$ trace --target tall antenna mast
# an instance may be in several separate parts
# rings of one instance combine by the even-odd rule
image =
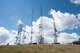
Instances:
[[[39,44],[43,44],[43,40],[42,33],[42,24],[43,26],[42,19],[42,0],[41,1],[40,10],[41,22],[40,20],[41,23],[39,25],[39,33],[40,35],[39,40]]]
[[[53,17],[53,21],[54,31],[54,43],[57,44],[58,42],[58,38],[57,40],[58,34],[57,36],[57,31],[54,19]]]
[[[31,25],[31,34],[30,43],[32,43],[32,33],[33,35],[32,27],[33,17],[33,13],[34,13],[32,8],[32,14]]]
[[[40,16],[42,16],[42,0],[41,0],[40,9]]]

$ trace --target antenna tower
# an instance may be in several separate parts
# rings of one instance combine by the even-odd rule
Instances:
[[[39,44],[43,44],[43,40],[42,31],[42,24],[43,26],[42,19],[42,0],[41,1],[40,10],[41,14],[40,12],[41,19],[40,23],[41,22],[39,25],[39,36],[40,34],[39,39]]]
[[[57,36],[57,31],[54,19],[53,17],[53,21],[54,31],[54,43],[57,44],[58,42],[58,38],[57,40],[58,34]]]
[[[21,28],[23,28],[23,24],[21,22],[19,25],[18,32],[16,38],[16,43],[14,44],[19,44],[17,45],[21,44],[21,37],[22,39],[21,34],[23,29]]]
[[[31,35],[30,42],[32,45],[32,33],[33,35],[32,27],[33,17],[33,13],[34,13],[32,8],[32,13],[31,24]]]

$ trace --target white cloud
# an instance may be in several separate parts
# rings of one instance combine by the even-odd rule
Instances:
[[[76,18],[76,15],[68,13],[63,13],[59,11],[51,10],[50,13],[53,17],[55,20],[56,26],[58,30],[59,31],[66,30],[64,29],[69,29],[78,28],[79,24],[80,24],[79,19]]]
[[[13,42],[13,38],[17,35],[15,35],[8,30],[3,27],[0,27],[0,44],[5,44],[9,42],[12,43]]]
[[[66,29],[73,29],[75,28],[78,29],[80,22],[79,22],[79,18],[80,17],[78,13],[78,18],[76,17],[76,15],[73,14],[70,14],[70,13],[63,13],[59,11],[51,10],[50,13],[54,19],[55,19],[56,27],[58,31],[62,31]],[[43,29],[42,29],[43,31],[42,31],[43,33],[41,33],[46,37],[44,37],[46,39],[45,42],[49,43],[49,42],[51,43],[51,42],[53,42],[54,39],[54,37],[52,38],[51,36],[53,35],[54,32],[54,28],[53,28],[53,19],[52,18],[48,18],[49,17],[44,16],[39,18],[37,21],[33,22],[33,31],[35,33],[36,32],[37,35],[39,35],[38,32],[39,31],[39,24],[40,24],[40,21],[42,17],[42,21],[43,23],[42,24],[44,24],[42,25],[43,26]],[[77,40],[78,39],[78,35],[76,33],[68,34],[68,33],[61,33],[59,34],[60,36],[59,36],[59,40],[62,39],[63,39],[62,41],[59,41],[61,43],[63,42],[63,43],[69,43],[72,42],[73,40]],[[51,38],[47,37],[47,36],[50,36]],[[64,37],[61,34],[63,34],[64,35]],[[70,37],[72,37],[70,38]],[[74,37],[74,39],[73,38]],[[65,38],[67,38],[65,39]],[[46,41],[46,40],[48,40]],[[65,40],[63,41],[63,40]],[[49,41],[50,40],[50,41]],[[52,40],[52,41],[51,40]],[[66,41],[67,40],[67,41]]]
[[[63,13],[59,11],[51,10],[50,13],[52,16],[53,18],[47,18],[49,17],[44,16],[40,17],[37,21],[33,21],[32,24],[33,26],[32,27],[33,35],[32,33],[33,40],[32,38],[33,41],[31,42],[37,42],[38,41],[39,33],[39,25],[41,22],[41,18],[42,20],[42,28],[43,26],[42,30],[42,34],[44,38],[44,42],[46,43],[50,43],[49,44],[54,42],[54,35],[53,37],[54,30],[53,23],[53,19],[54,17],[55,21],[56,27],[58,31],[64,31],[62,30],[68,29],[72,29],[76,28],[77,29],[80,25],[80,21],[79,23],[80,18],[80,14],[77,14],[77,18],[76,15],[68,13]],[[15,36],[17,36],[17,31],[14,30],[10,31],[4,28],[5,27],[0,27],[0,43],[11,43],[11,44],[15,42]],[[58,39],[60,43],[69,43],[75,41],[73,40],[78,40],[79,36],[78,34],[74,33],[69,34],[64,32],[65,33],[61,32],[59,35]],[[26,36],[25,42],[26,44],[30,42],[31,32],[31,26],[27,26],[27,24],[25,28],[24,26],[24,28],[26,32],[25,34]],[[23,23],[21,20],[18,20],[17,24],[18,22],[18,24]]]
[[[4,45],[8,43],[13,44],[14,44],[15,40],[15,38],[17,31],[12,30],[12,33],[8,30],[2,27],[0,27],[0,45],[3,44],[4,44]],[[75,33],[70,34],[63,32],[65,33],[60,33],[58,38],[58,42],[62,43],[63,44],[70,43],[74,41],[75,39],[75,41],[78,40],[79,36]],[[46,35],[50,32],[46,32],[48,33],[43,36],[44,38],[44,43],[48,43],[49,44],[54,43],[54,36],[49,34],[50,35]],[[37,42],[38,40],[38,34],[34,34],[32,35],[33,37],[32,41],[33,40],[32,42]],[[26,33],[26,37],[25,42],[26,44],[30,42],[30,35]]]
[[[60,33],[58,39],[59,42],[63,44],[70,43],[74,41],[77,41],[79,39],[79,35],[78,35],[75,33],[70,34],[63,32],[65,33]]]
[[[17,20],[17,25],[22,24],[23,24],[22,20],[20,19]]]
[[[77,15],[79,22],[80,20],[80,14]]]
[[[34,33],[38,33],[39,31],[39,25],[41,22],[41,18],[42,20],[42,31],[45,32],[50,31],[48,30],[53,30],[53,19],[51,18],[49,18],[45,16],[41,17],[36,21],[33,22],[33,27],[32,28]]]
[[[80,0],[70,0],[70,2],[76,4],[80,4]]]
[[[58,30],[59,31],[66,30],[64,29],[69,29],[73,28],[74,30],[74,28],[78,27],[79,22],[77,18],[76,19],[76,15],[67,13],[63,13],[59,11],[59,12],[54,11],[56,12],[51,14],[54,15],[52,16],[56,18],[54,18],[55,20],[56,26]],[[43,21],[42,25],[43,23],[42,27],[43,25],[43,30],[42,28],[43,32],[42,30],[43,34],[42,32],[44,39],[45,44],[46,43],[50,43],[49,44],[54,42],[54,36],[53,35],[54,31],[53,24],[53,20],[54,19],[50,18],[44,16],[42,17],[41,17],[36,21],[33,22],[33,33],[36,33],[33,35],[37,35],[38,37],[39,33],[38,34],[39,30],[39,26],[41,18],[42,18],[42,23]],[[58,42],[63,43],[70,43],[74,41],[74,40],[78,40],[79,37],[78,36],[76,33],[69,34],[67,33],[63,33],[63,32],[59,34],[58,40],[62,40]],[[57,15],[58,15],[58,16],[57,17]],[[75,22],[75,20],[76,20],[76,21]],[[77,27],[75,27],[75,26],[76,26]],[[37,39],[37,38],[36,37],[36,39]],[[33,39],[33,41],[34,41],[34,40]]]

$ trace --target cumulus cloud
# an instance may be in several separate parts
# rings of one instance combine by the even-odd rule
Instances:
[[[41,17],[37,21],[33,22],[33,32],[36,32],[37,33],[37,35],[39,35],[38,32],[39,31],[39,24],[40,24],[40,21],[42,19],[42,34],[44,38],[46,43],[49,43],[49,42],[51,43],[54,42],[53,40],[54,40],[54,37],[51,36],[55,36],[53,34],[54,33],[54,27],[53,27],[53,18],[55,19],[54,21],[55,21],[56,27],[58,31],[62,31],[66,29],[71,29],[71,30],[74,30],[74,27],[75,29],[78,29],[78,27],[80,27],[80,21],[79,21],[80,19],[79,19],[80,17],[79,14],[78,15],[71,14],[66,12],[65,13],[63,13],[59,11],[51,10],[50,13],[52,15],[53,18],[50,18],[45,16]],[[60,40],[60,39],[63,39],[62,41],[59,41],[60,43],[69,43],[75,40],[78,40],[78,34],[75,33],[69,34],[68,33],[64,33],[62,32],[59,34],[59,38],[58,39]],[[47,37],[48,35],[49,37]],[[62,36],[62,35],[64,35]],[[65,39],[65,38],[67,38]],[[46,41],[46,40],[48,40]],[[65,40],[63,41],[63,40]],[[49,37],[50,37],[50,38]],[[52,40],[52,41],[51,41]],[[66,41],[67,40],[67,41]]]
[[[78,14],[77,17],[80,22],[80,14]]]
[[[79,39],[79,35],[78,35],[75,33],[70,34],[63,32],[64,33],[60,33],[58,39],[58,40],[61,44],[72,43],[73,41],[77,41]]]
[[[12,43],[13,42],[13,38],[16,36],[8,30],[3,27],[0,27],[0,44]]]
[[[53,28],[53,19],[51,18],[49,18],[45,16],[41,17],[36,21],[33,22],[33,32],[38,33],[39,32],[39,28],[40,24],[39,26],[40,22],[42,25],[42,31],[45,32],[50,31],[48,30],[52,31],[50,30],[54,31]],[[41,21],[42,18],[42,23]]]
[[[70,2],[76,4],[80,4],[80,0],[70,0]]]
[[[12,30],[12,32],[11,32],[8,30],[2,27],[0,29],[0,36],[1,40],[0,38],[0,44],[5,44],[10,43],[11,45],[14,44],[15,40],[15,37],[18,35],[13,35],[17,33],[17,31]],[[77,41],[79,37],[76,33],[69,34],[64,32],[65,33],[61,33],[57,35],[60,36],[58,38],[58,42],[60,42],[62,44],[70,43],[74,41]],[[51,34],[47,35],[48,33],[43,36],[44,38],[44,43],[45,43],[49,44],[54,43],[54,35]],[[33,40],[32,38],[32,42],[37,42],[38,40],[38,34],[32,34]],[[25,42],[27,45],[30,41],[30,34],[26,33],[26,37]]]
[[[24,28],[24,29],[26,32],[25,33],[26,37],[25,42],[26,44],[30,43],[31,34],[32,36],[33,38],[32,37],[32,42],[37,42],[40,34],[39,33],[40,28],[39,30],[39,27],[42,19],[42,34],[44,38],[44,43],[48,43],[49,44],[54,43],[54,34],[53,36],[54,32],[54,28],[53,23],[54,23],[55,20],[56,27],[58,31],[64,31],[65,29],[69,29],[73,30],[75,29],[73,28],[78,29],[79,26],[80,28],[80,21],[79,23],[80,18],[80,14],[74,15],[75,14],[66,13],[68,12],[63,13],[59,11],[51,10],[50,13],[52,16],[52,18],[46,17],[47,16],[42,16],[37,20],[32,22],[32,29],[33,33],[32,35],[31,33],[31,26],[27,26],[27,24]],[[17,31],[13,30],[11,31],[4,28],[5,27],[0,27],[0,43],[11,43],[11,44],[15,42],[15,38],[17,35]],[[79,37],[79,35],[75,33],[71,33],[71,34],[64,32],[62,32],[58,34],[59,38],[58,36],[58,42],[59,42],[63,44],[70,43],[74,41],[77,41]],[[19,24],[24,23],[20,20],[18,20],[17,23]],[[54,19],[54,20],[53,22],[53,17]],[[22,34],[23,36],[23,31]]]
[[[57,30],[61,31],[67,29],[71,29],[78,28],[79,24],[80,24],[79,19],[76,18],[76,15],[72,14],[65,12],[67,13],[63,13],[59,11],[51,10],[50,13],[55,20],[56,25],[57,29]]]
[[[23,24],[22,20],[20,19],[17,20],[17,25],[22,24]]]

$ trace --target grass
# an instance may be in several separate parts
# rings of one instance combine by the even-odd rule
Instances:
[[[51,45],[43,44],[45,45],[41,44],[37,45],[33,45],[29,44],[31,45],[15,45],[11,46],[13,45],[5,46],[0,46],[0,53],[80,53],[80,45],[69,45],[71,44],[67,45],[57,45],[53,44]]]

